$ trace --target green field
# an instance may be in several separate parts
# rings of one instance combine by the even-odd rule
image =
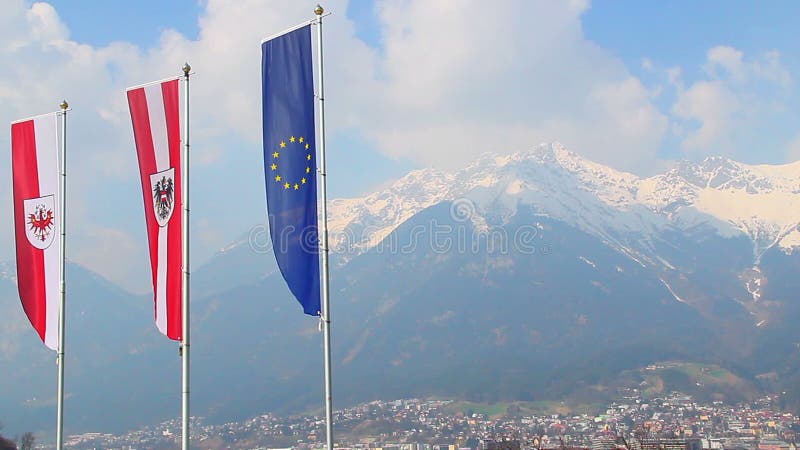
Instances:
[[[644,393],[646,397],[654,397],[661,396],[672,391],[680,391],[701,398],[726,400],[739,400],[750,399],[758,393],[755,386],[725,368],[712,364],[701,364],[689,362],[664,362],[656,365],[656,369],[641,369],[640,373],[647,383]]]
[[[595,413],[600,410],[600,405],[592,404],[579,404],[575,405],[556,401],[542,401],[526,402],[522,401],[514,402],[500,402],[488,404],[462,401],[452,403],[445,408],[445,411],[454,414],[462,414],[467,415],[476,413],[485,415],[490,418],[497,418],[508,416],[549,415],[555,414],[566,415],[573,415]]]

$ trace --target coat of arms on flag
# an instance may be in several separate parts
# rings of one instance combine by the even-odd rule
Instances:
[[[153,205],[156,220],[160,227],[164,227],[169,221],[174,210],[174,168],[169,169],[150,175],[151,187],[151,191],[153,194]]]
[[[49,247],[53,243],[55,232],[55,201],[54,194],[42,197],[23,200],[25,223],[25,230],[26,236],[31,245],[38,249],[43,250]]]
[[[12,123],[11,132],[14,220],[18,289],[20,299],[24,310],[31,324],[47,347],[57,351],[60,345],[59,326],[60,298],[60,284],[64,281],[60,270],[62,249],[60,194],[57,120],[55,114],[48,114],[30,119]]]
[[[130,110],[140,172],[151,264],[156,324],[160,332],[174,340],[182,340],[182,215],[173,212],[182,208],[181,149],[179,102],[179,78],[170,79],[128,89],[126,93]]]

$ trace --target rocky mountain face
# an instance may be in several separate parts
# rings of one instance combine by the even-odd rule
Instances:
[[[761,258],[773,249],[789,256],[800,244],[800,194],[800,163],[777,166],[752,166],[718,157],[710,157],[699,163],[682,162],[664,174],[642,178],[591,162],[554,143],[540,145],[529,151],[501,157],[488,154],[453,175],[426,169],[412,172],[387,189],[362,198],[334,200],[330,209],[332,242],[342,255],[345,262],[375,246],[402,223],[424,209],[446,201],[455,203],[453,214],[467,215],[474,225],[483,229],[504,224],[516,216],[521,207],[531,209],[535,216],[551,218],[598,238],[612,249],[649,268],[663,273],[664,282],[677,299],[691,303],[696,299],[689,291],[684,292],[679,279],[687,275],[669,249],[678,247],[676,240],[726,240],[751,247],[733,275],[747,294],[737,299],[755,308],[762,294],[761,284],[767,281],[760,269]],[[754,321],[764,326],[767,312],[756,308]]]
[[[624,371],[667,359],[717,363],[759,388],[799,392],[800,376],[798,274],[800,267],[800,208],[800,164],[756,167],[717,157],[697,163],[683,162],[662,175],[642,178],[589,161],[554,143],[507,156],[485,155],[454,174],[427,169],[413,172],[385,189],[362,198],[333,200],[329,206],[333,267],[331,277],[335,401],[341,405],[368,399],[439,395],[486,401],[506,399],[591,398]],[[322,406],[322,347],[316,319],[303,315],[277,272],[266,228],[254,227],[192,275],[193,411],[214,420],[232,420],[268,411],[294,411]],[[117,430],[178,415],[180,378],[177,346],[157,334],[152,322],[152,298],[128,295],[80,268],[74,268],[69,312],[70,348],[68,397],[75,412],[66,422],[73,431]],[[10,326],[0,330],[0,362],[19,368],[19,372],[0,384],[0,420],[17,410],[28,423],[48,429],[55,386],[51,354],[40,348],[17,302],[12,270],[0,265],[0,308]],[[715,391],[706,394],[723,400],[742,393]]]

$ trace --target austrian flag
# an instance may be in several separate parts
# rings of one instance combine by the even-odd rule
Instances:
[[[54,350],[59,349],[59,294],[61,242],[59,224],[59,170],[56,114],[51,114],[11,124],[13,188],[18,289],[23,308],[29,320],[47,347]]]
[[[151,264],[155,304],[155,318],[158,329],[172,340],[182,340],[182,328],[181,306],[182,258],[181,175],[179,95],[179,79],[166,81],[129,89],[127,93],[140,169]]]

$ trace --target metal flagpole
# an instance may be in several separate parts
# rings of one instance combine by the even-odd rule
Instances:
[[[331,362],[331,347],[330,326],[331,322],[329,288],[329,265],[328,260],[329,254],[327,220],[327,193],[326,170],[324,98],[322,29],[322,20],[324,9],[318,4],[314,11],[317,16],[318,66],[319,90],[318,96],[319,104],[320,136],[319,140],[320,158],[321,194],[321,213],[322,227],[320,241],[322,252],[322,281],[321,285],[322,301],[321,319],[324,333],[324,361],[326,426],[327,450],[333,450],[332,401]]]
[[[69,106],[65,99],[60,105],[62,118],[62,133],[60,183],[60,239],[60,260],[59,283],[60,287],[59,322],[59,341],[57,361],[58,365],[57,420],[57,450],[63,450],[64,385],[64,359],[65,337],[65,265],[66,187],[66,152],[67,130],[67,111]]]
[[[191,68],[189,64],[185,63],[182,69],[185,77],[184,122],[185,127],[184,138],[184,150],[182,160],[182,259],[183,263],[182,282],[182,341],[181,345],[182,365],[182,450],[189,450],[190,437],[189,432],[189,409],[190,379],[189,373],[190,363],[190,357],[189,353],[190,345],[189,294],[189,279],[190,275],[189,252],[189,150],[190,146],[189,133],[189,79]]]

